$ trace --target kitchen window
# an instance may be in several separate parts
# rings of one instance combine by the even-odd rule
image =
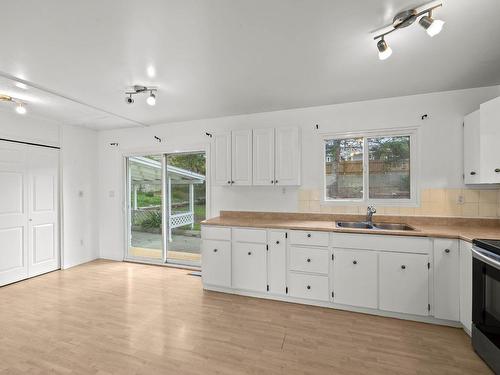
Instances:
[[[324,151],[323,155],[324,171],[324,202],[357,203],[378,203],[390,205],[416,205],[416,172],[415,168],[416,152],[416,133],[413,129],[403,133],[372,133],[349,136],[324,136]]]

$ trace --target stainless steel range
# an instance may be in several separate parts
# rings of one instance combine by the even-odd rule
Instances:
[[[500,240],[474,240],[472,249],[473,259],[473,284],[472,333],[472,343],[475,350],[492,369],[495,373],[500,374]]]

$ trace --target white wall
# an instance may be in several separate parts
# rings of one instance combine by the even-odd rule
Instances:
[[[97,131],[69,126],[62,126],[61,132],[63,215],[63,268],[67,268],[98,258],[99,254],[98,245],[98,225],[96,220],[98,216],[97,193],[98,186]]]
[[[0,138],[37,143],[61,147],[60,155],[61,167],[60,183],[62,187],[63,203],[63,211],[61,217],[63,240],[61,244],[63,250],[62,267],[66,268],[97,258],[99,253],[98,248],[97,198],[98,176],[97,149],[97,131],[63,126],[56,122],[43,119],[36,117],[31,114],[21,116],[7,108],[0,110]],[[77,195],[80,190],[84,192],[83,198]],[[80,240],[85,244],[82,246]]]
[[[479,108],[479,104],[500,95],[500,86],[411,96],[291,110],[201,120],[130,129],[99,132],[99,146],[100,184],[99,190],[100,224],[100,251],[103,258],[122,259],[124,248],[124,197],[123,154],[131,152],[158,152],[180,150],[208,143],[209,139],[204,133],[241,128],[258,128],[288,126],[299,126],[302,131],[302,179],[304,188],[320,188],[322,181],[321,133],[358,131],[404,127],[420,127],[420,156],[421,168],[418,188],[447,188],[462,187],[463,142],[462,129],[463,116]],[[297,211],[297,188],[253,187],[213,187],[210,198],[212,209],[208,216],[216,216],[220,210]],[[160,145],[154,140],[154,134],[164,139]],[[119,142],[119,147],[110,147],[109,142]],[[429,115],[425,121],[420,120],[423,113]],[[316,124],[320,127],[317,131]]]

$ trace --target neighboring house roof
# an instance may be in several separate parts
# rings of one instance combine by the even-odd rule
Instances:
[[[161,162],[144,157],[130,157],[128,162],[132,162],[129,165],[133,183],[134,182],[144,182],[157,183],[161,182],[162,167]],[[167,173],[169,178],[171,178],[172,182],[178,184],[200,184],[207,180],[205,176],[185,169],[169,165],[167,165]]]

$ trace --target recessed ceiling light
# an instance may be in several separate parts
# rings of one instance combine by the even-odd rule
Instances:
[[[148,97],[146,101],[148,105],[153,106],[156,104],[156,97],[152,91],[151,91],[149,96]]]
[[[27,111],[25,106],[24,104],[20,102],[19,104],[18,102],[15,109],[17,113],[22,115],[26,114]]]
[[[151,65],[147,67],[147,73],[148,77],[153,78],[156,76],[156,71],[154,67],[154,66]]]

